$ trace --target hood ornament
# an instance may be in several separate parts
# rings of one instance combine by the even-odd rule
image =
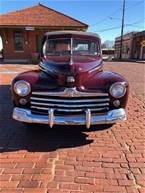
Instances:
[[[72,55],[71,55],[69,63],[69,65],[73,65],[73,60]]]
[[[67,79],[67,83],[74,83],[75,82],[75,78],[72,76],[68,76]]]

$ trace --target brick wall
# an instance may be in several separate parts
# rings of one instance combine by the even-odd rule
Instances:
[[[43,37],[43,34],[48,31],[48,29],[44,30],[40,30],[28,31],[21,29],[20,30],[16,29],[5,29],[1,31],[1,33],[3,44],[3,53],[4,59],[10,60],[19,59],[31,61],[33,62],[33,58],[34,60],[36,56],[36,36],[37,34]],[[22,32],[23,36],[23,51],[15,51],[14,46],[14,41],[13,36],[14,38],[14,33],[15,31],[19,31]]]

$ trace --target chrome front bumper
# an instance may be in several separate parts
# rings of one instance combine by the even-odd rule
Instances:
[[[70,115],[59,116],[54,115],[54,113],[52,109],[51,108],[48,112],[48,116],[40,115],[36,115],[31,113],[31,110],[23,109],[24,108],[19,108],[15,107],[13,111],[13,119],[17,120],[18,121],[30,123],[34,123],[47,124],[51,127],[56,124],[57,125],[86,125],[87,129],[88,127],[89,129],[90,125],[103,124],[111,124],[126,120],[126,115],[125,110],[121,108],[119,109],[111,110],[109,111],[104,115],[91,114],[90,110],[88,109],[81,115],[74,115],[68,116]]]

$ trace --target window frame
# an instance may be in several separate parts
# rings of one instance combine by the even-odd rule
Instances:
[[[13,36],[13,41],[14,51],[17,52],[24,52],[24,39],[23,32],[19,31],[14,31]],[[20,37],[21,38],[19,42],[20,44],[21,42],[21,49],[17,48],[16,47],[18,43],[16,43],[16,38],[15,40],[16,36],[14,35],[18,34],[18,33],[22,35],[18,37]]]

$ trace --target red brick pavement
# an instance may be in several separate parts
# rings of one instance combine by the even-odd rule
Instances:
[[[143,101],[145,101],[145,63],[140,63],[122,62],[108,62],[107,64],[106,62],[104,66],[106,70],[109,70],[120,73],[125,77],[126,77],[130,84],[131,88],[132,95],[137,97],[138,98]]]
[[[24,71],[26,68],[20,68],[8,66],[5,66],[0,69],[1,73],[0,102],[0,160],[0,193],[145,193],[145,185],[144,181],[145,177],[145,141],[144,128],[145,130],[144,111],[145,107],[143,101],[141,101],[144,91],[135,93],[133,85],[130,90],[135,95],[130,95],[127,111],[128,116],[128,120],[123,123],[115,125],[109,128],[106,128],[102,126],[97,126],[92,129],[87,131],[82,127],[56,127],[52,129],[48,129],[47,126],[40,126],[37,128],[29,129],[21,123],[16,122],[11,118],[12,106],[9,93],[9,87],[8,85],[12,77],[19,71]],[[123,62],[117,69],[120,73],[125,74],[131,79],[135,72],[129,72],[128,68]],[[107,69],[116,69],[116,64],[109,63],[104,67]],[[134,69],[138,70],[138,66]],[[128,72],[125,71],[126,68]]]

